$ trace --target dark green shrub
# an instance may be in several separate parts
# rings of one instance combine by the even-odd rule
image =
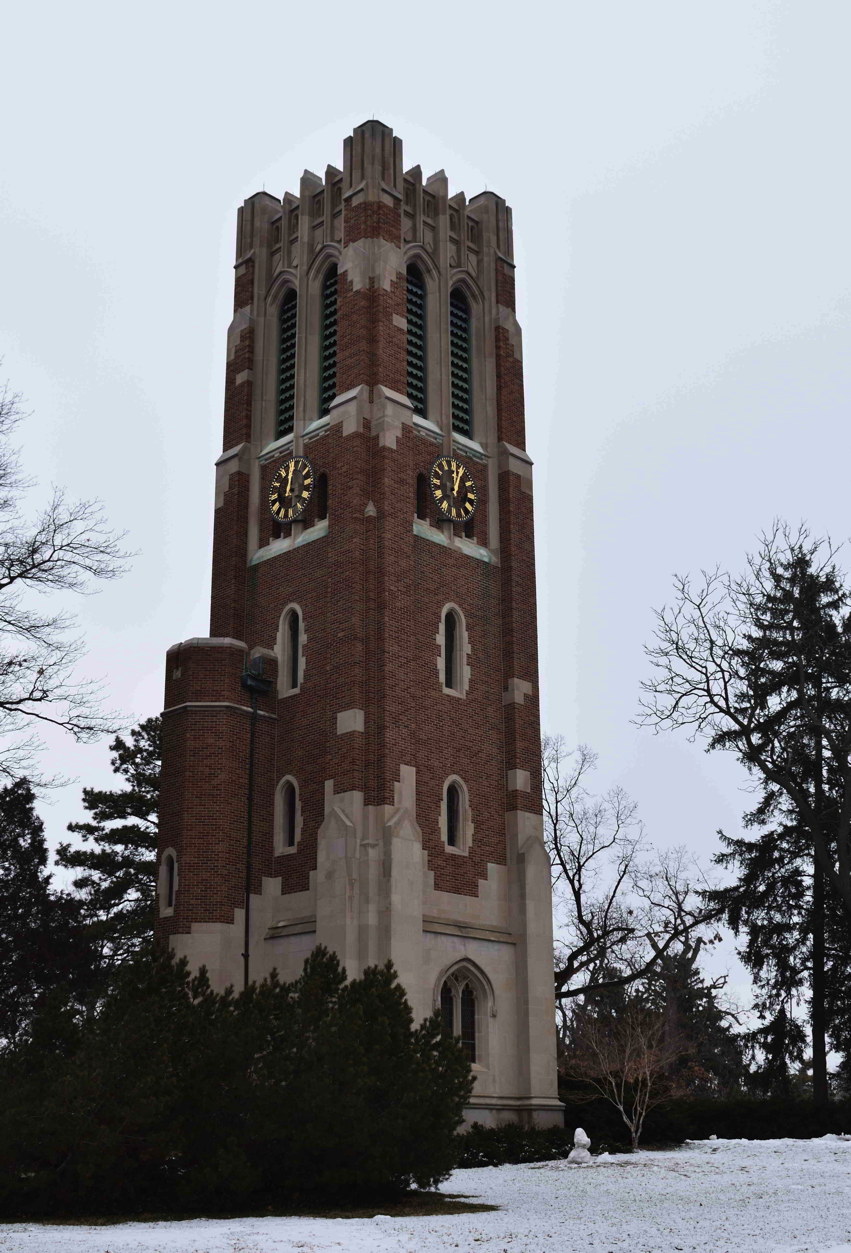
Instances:
[[[36,1024],[33,1037],[0,1060],[0,1083],[6,1095],[0,1113],[0,1213],[6,1216],[283,1207],[320,1197],[325,1205],[434,1185],[451,1171],[458,1151],[454,1135],[471,1089],[470,1069],[457,1040],[443,1038],[436,1016],[414,1029],[411,1012],[391,967],[372,968],[348,984],[336,957],[319,948],[308,958],[301,978],[288,986],[273,977],[239,995],[213,993],[204,974],[191,978],[185,964],[160,951],[123,968],[94,1020],[69,1026],[67,1008],[53,1005]]]

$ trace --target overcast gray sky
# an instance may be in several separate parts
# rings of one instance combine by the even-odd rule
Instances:
[[[600,752],[600,784],[619,782],[636,797],[652,838],[661,845],[684,843],[709,858],[718,826],[735,831],[748,799],[735,763],[633,727],[652,612],[669,595],[672,573],[720,563],[734,567],[776,514],[845,540],[848,535],[849,257],[849,5],[843,0],[669,0],[502,4],[319,4],[97,3],[7,5],[0,98],[0,349],[6,375],[33,411],[22,433],[26,466],[46,488],[52,480],[101,499],[139,554],[128,577],[81,605],[93,673],[108,675],[112,700],[133,721],[160,709],[164,650],[178,639],[207,634],[213,467],[219,448],[236,207],[255,190],[296,191],[302,169],[342,163],[342,139],[373,114],[402,135],[406,165],[446,169],[453,190],[496,189],[513,207],[525,349],[528,443],[535,461],[540,625],[545,726]],[[106,745],[83,749],[55,739],[53,764],[88,783],[109,779]],[[78,810],[76,784],[43,809],[52,842]]]

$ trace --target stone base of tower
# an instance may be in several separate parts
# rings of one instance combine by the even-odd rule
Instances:
[[[525,1099],[483,1099],[479,1102],[474,1101],[464,1109],[464,1130],[476,1123],[488,1127],[495,1127],[518,1122],[522,1126],[543,1128],[564,1126],[564,1106],[562,1102],[542,1099],[535,1100]]]
[[[563,1126],[563,1109],[557,1094],[549,865],[543,843],[540,817],[517,811],[505,815],[506,864],[489,864],[475,895],[437,890],[417,819],[417,770],[402,765],[393,805],[368,806],[360,792],[336,793],[331,779],[325,787],[325,816],[318,830],[316,864],[305,891],[282,892],[281,878],[260,875],[250,903],[250,978],[260,980],[275,970],[285,982],[297,978],[310,951],[320,943],[336,953],[352,978],[368,966],[393,961],[417,1023],[442,1007],[442,992],[447,983],[457,996],[469,985],[475,1000],[474,1089],[464,1122],[495,1126],[514,1121],[529,1126]],[[196,969],[205,964],[215,989],[242,985],[245,911],[233,906],[227,919],[198,917],[169,937],[174,951]]]

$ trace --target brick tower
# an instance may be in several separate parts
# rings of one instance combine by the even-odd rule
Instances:
[[[437,1007],[467,1048],[477,1078],[470,1119],[561,1123],[556,1087],[549,866],[542,838],[531,463],[525,451],[521,340],[514,311],[511,211],[495,193],[450,196],[443,171],[423,181],[419,166],[403,172],[401,140],[374,120],[345,140],[343,168],[303,174],[299,195],[255,194],[238,213],[234,318],[228,336],[223,452],[217,463],[210,637],[178,643],[167,652],[158,892],[160,934],[221,987],[277,971],[290,980],[317,942],[336,950],[350,974],[392,958],[418,1020]]]

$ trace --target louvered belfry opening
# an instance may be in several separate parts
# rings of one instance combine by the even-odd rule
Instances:
[[[472,434],[471,327],[471,318],[469,304],[463,292],[456,288],[450,293],[450,357],[452,430],[470,438]]]
[[[417,265],[408,265],[407,270],[407,392],[415,414],[426,417],[426,289],[422,274]]]
[[[297,292],[291,288],[286,293],[281,304],[279,320],[278,389],[277,437],[280,438],[292,432],[294,425],[296,362],[297,306]]]
[[[336,395],[337,355],[337,266],[330,266],[326,272],[322,283],[320,341],[320,417],[329,414],[331,404]]]

